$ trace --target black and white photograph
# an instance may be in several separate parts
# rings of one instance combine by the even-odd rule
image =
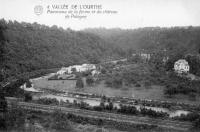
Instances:
[[[200,0],[0,0],[0,132],[200,132]]]

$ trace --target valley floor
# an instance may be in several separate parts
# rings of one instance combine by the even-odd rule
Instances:
[[[175,95],[170,98],[165,96],[163,90],[164,92],[164,87],[162,86],[155,85],[148,88],[143,87],[139,87],[121,88],[114,88],[106,87],[103,81],[96,85],[91,87],[90,86],[86,86],[82,89],[79,89],[75,88],[74,83],[73,84],[71,80],[52,80],[50,81],[45,78],[43,78],[33,81],[33,83],[36,88],[44,88],[56,90],[61,91],[68,91],[72,92],[76,91],[81,92],[92,93],[100,95],[114,96],[123,97],[129,97],[137,99],[141,99],[158,100],[163,101],[180,102],[189,104],[200,105],[200,96],[198,95],[195,100],[194,100],[189,97],[185,95],[179,94]]]

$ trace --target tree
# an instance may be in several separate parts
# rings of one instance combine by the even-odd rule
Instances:
[[[22,126],[23,125],[24,125],[26,117],[26,114],[24,110],[20,108],[15,108],[17,109],[12,109],[7,112],[6,117],[6,123],[7,127],[18,128]]]
[[[187,62],[188,61],[190,68],[190,73],[192,73],[196,75],[200,75],[200,68],[199,70],[200,64],[200,60],[198,56],[187,55],[186,58]]]
[[[138,55],[134,55],[136,56],[132,56],[128,58],[128,61],[131,62],[137,63],[141,62],[141,57]]]
[[[175,52],[172,54],[170,54],[169,58],[165,65],[165,69],[168,71],[172,71],[174,67],[174,64],[177,60],[182,59],[184,58],[183,53],[182,54],[179,50],[179,52]]]
[[[107,72],[105,68],[102,68],[101,71],[102,74],[106,74],[106,72]]]
[[[52,116],[53,120],[53,124],[52,127],[57,130],[59,130],[72,131],[73,128],[71,126],[68,120],[67,115],[61,112],[62,111],[57,111],[55,112],[54,112]]]
[[[164,65],[164,64],[163,60],[165,56],[163,52],[160,51],[155,53],[151,56],[150,61],[150,62],[154,65],[156,69],[161,69]]]
[[[91,53],[88,57],[88,61],[93,64],[97,64],[100,63],[99,57],[98,57],[97,53],[93,52],[95,53]]]
[[[117,76],[116,75],[113,79],[113,83],[112,81],[113,85],[113,87],[114,87],[118,88],[122,86],[123,81],[121,77]]]
[[[17,81],[13,82],[9,85],[8,85],[5,87],[4,88],[5,96],[10,96],[13,97],[11,96],[18,97],[24,97],[24,90],[19,87],[21,86],[25,83],[27,79],[22,77],[23,78],[18,78]]]
[[[32,87],[32,85],[29,79],[26,83],[26,87],[28,88]]]
[[[110,112],[113,108],[113,103],[111,102],[109,102],[108,106],[108,110],[110,110]]]
[[[32,97],[30,93],[25,93],[25,101],[27,102],[32,100]]]
[[[72,73],[76,73],[77,72],[76,68],[73,68],[71,69]]]
[[[2,72],[4,72],[3,68],[5,64],[4,60],[5,62],[5,55],[6,51],[5,46],[6,38],[4,34],[4,32],[6,29],[6,24],[5,20],[0,20],[0,82],[3,81],[4,77],[4,73]]]
[[[5,95],[2,87],[0,85],[0,112],[6,112],[7,110],[7,103],[5,99]]]
[[[79,88],[83,88],[84,86],[84,85],[83,81],[81,77],[79,77],[76,82],[76,87]]]
[[[2,74],[3,71],[6,76],[16,76],[22,73],[29,72],[40,69],[48,69],[58,67],[60,67],[64,65],[68,66],[78,64],[88,63],[90,61],[94,63],[99,63],[101,59],[108,55],[113,56],[117,55],[118,53],[114,51],[113,46],[107,43],[99,37],[95,35],[82,32],[61,29],[55,26],[50,27],[42,25],[36,23],[32,24],[24,22],[20,23],[16,21],[14,22],[11,21],[7,22],[1,19],[0,22],[0,82],[5,78]],[[7,59],[3,59],[4,56]]]
[[[7,110],[7,103],[5,99],[5,95],[3,90],[0,84],[0,113],[2,112],[3,114],[2,115],[0,114],[0,131],[2,129],[6,129],[6,117],[4,115],[6,114]]]
[[[6,128],[6,121],[4,117],[2,116],[0,116],[0,130],[5,130]]]
[[[199,128],[200,128],[200,117],[194,121],[194,127]]]
[[[86,79],[86,81],[87,85],[91,86],[92,84],[93,86],[94,80],[92,76],[88,76]]]

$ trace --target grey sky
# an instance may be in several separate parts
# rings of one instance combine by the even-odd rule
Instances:
[[[152,26],[170,27],[171,26],[190,26],[188,25],[199,26],[200,24],[200,0],[0,0],[0,18],[3,18],[7,20],[13,20],[29,22],[37,22],[41,24],[50,25],[48,26],[56,25],[61,26],[65,28],[69,27],[77,30],[90,27],[100,27],[113,28],[117,27],[124,28],[134,28]],[[110,10],[115,10],[119,12],[117,14],[109,15],[90,15],[85,19],[81,20],[75,19],[66,19],[63,14],[46,14],[47,6],[53,4],[101,4],[103,7],[103,9]],[[44,13],[40,15],[35,15],[33,10],[36,5],[42,5],[44,9]]]

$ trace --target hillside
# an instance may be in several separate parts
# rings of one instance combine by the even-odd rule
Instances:
[[[10,21],[0,20],[1,38],[1,50],[2,48],[1,54],[2,58],[1,63],[4,68],[3,72],[8,76],[17,74],[29,71],[28,72],[40,69],[45,69],[71,65],[75,64],[86,63],[96,63],[100,62],[104,58],[110,56],[115,57],[120,55],[121,53],[120,49],[115,46],[109,44],[101,38],[96,35],[79,31],[74,31],[70,29],[65,30],[56,26],[49,27],[44,25],[40,25],[36,23],[31,24],[22,22],[22,23],[15,21]]]
[[[116,28],[117,29],[107,29],[103,28],[89,29],[85,29],[84,31],[89,33],[93,33],[98,35],[105,40],[114,45],[120,46],[121,48],[128,49],[132,48],[133,50],[144,49],[148,50],[165,49],[172,52],[179,50],[186,51],[186,53],[197,53],[200,48],[200,27],[194,27],[190,26],[192,27],[174,27],[170,28],[150,27],[136,29],[124,30]]]
[[[1,67],[4,66],[2,72],[8,76],[14,75],[25,72],[30,72],[35,70],[52,68],[84,63],[97,63],[110,57],[118,58],[130,52],[124,52],[128,50],[132,52],[136,50],[144,49],[152,51],[158,51],[162,49],[166,49],[170,53],[174,54],[179,52],[181,54],[194,53],[198,53],[200,48],[200,27],[178,27],[168,28],[152,27],[136,29],[124,30],[116,28],[117,29],[108,29],[102,28],[86,29],[82,31],[74,31],[70,29],[65,29],[55,26],[50,27],[34,23],[32,24],[23,22],[11,21],[0,20],[0,41],[1,45],[0,55]]]

